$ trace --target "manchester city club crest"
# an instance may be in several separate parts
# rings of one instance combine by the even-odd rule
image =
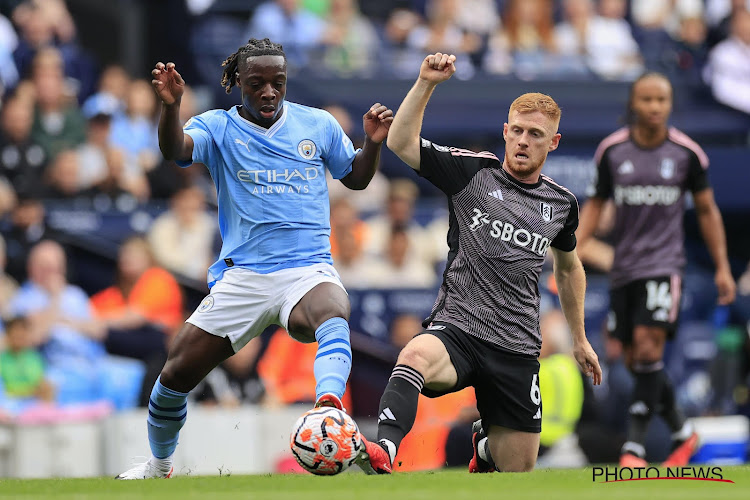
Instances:
[[[307,139],[301,141],[298,145],[298,153],[305,159],[311,159],[315,155],[316,151],[316,144],[311,140]]]
[[[210,295],[206,297],[205,297],[198,308],[198,312],[206,312],[210,310],[214,305],[214,297]]]

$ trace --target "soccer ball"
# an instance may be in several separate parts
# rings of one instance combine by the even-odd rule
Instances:
[[[290,441],[291,450],[299,464],[308,472],[318,475],[334,475],[346,470],[354,461],[362,448],[362,444],[358,427],[352,418],[342,411],[332,407],[322,407],[310,410],[303,414],[293,426]]]

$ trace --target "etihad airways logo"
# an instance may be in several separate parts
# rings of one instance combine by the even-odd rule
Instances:
[[[242,182],[257,184],[262,183],[279,183],[274,186],[267,186],[262,184],[254,187],[253,194],[265,194],[276,193],[280,194],[287,193],[300,192],[309,193],[309,181],[316,179],[319,175],[318,169],[314,167],[308,167],[303,169],[265,170],[239,170],[236,174],[238,180]]]
[[[490,221],[488,214],[478,209],[473,209],[475,215],[472,218],[472,223],[469,228],[473,232],[486,225],[490,225],[491,229],[489,235],[494,238],[498,238],[502,241],[511,243],[518,247],[529,248],[533,252],[541,256],[545,255],[551,243],[549,239],[538,233],[528,231],[524,229],[515,227],[510,223],[498,220]]]

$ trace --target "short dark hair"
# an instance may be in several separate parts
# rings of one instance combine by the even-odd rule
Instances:
[[[250,57],[267,55],[282,56],[286,62],[286,56],[281,44],[275,43],[268,38],[260,39],[251,38],[246,44],[238,48],[236,52],[232,54],[223,61],[222,66],[224,69],[222,74],[221,85],[225,87],[226,93],[229,94],[236,83],[235,75],[238,71],[238,64],[241,57],[245,58]]]
[[[625,123],[632,126],[635,122],[635,114],[632,106],[635,88],[640,81],[650,78],[660,78],[667,82],[672,90],[673,87],[671,81],[665,74],[655,71],[647,71],[641,75],[631,83],[629,90],[629,96],[628,98],[625,116]]]

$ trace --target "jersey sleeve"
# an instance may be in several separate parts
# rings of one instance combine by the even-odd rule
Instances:
[[[597,165],[597,176],[594,188],[593,196],[603,199],[607,199],[611,197],[613,192],[613,181],[610,166],[610,161],[608,151],[605,151]]]
[[[696,193],[710,187],[710,185],[707,173],[708,163],[707,156],[704,162],[702,162],[697,154],[691,151],[689,162],[687,180],[686,178],[687,187],[691,192]]]
[[[499,159],[493,154],[489,152],[475,152],[453,147],[448,147],[435,144],[421,137],[420,154],[420,166],[418,174],[429,181],[446,194],[451,196],[461,191],[481,169],[493,166],[499,166]]]
[[[560,250],[567,252],[569,252],[576,248],[577,242],[575,232],[579,223],[579,209],[577,201],[574,195],[569,194],[570,202],[570,209],[564,225],[562,229],[551,243],[551,246]]]
[[[335,119],[330,113],[326,113],[325,136],[323,142],[326,146],[322,156],[325,164],[334,179],[341,179],[347,176],[352,170],[353,162],[359,150],[355,150],[352,142]]]
[[[208,166],[210,163],[211,152],[215,143],[211,134],[208,121],[209,116],[205,113],[200,115],[190,118],[183,127],[183,132],[188,135],[193,139],[192,161],[175,161],[179,166],[184,168],[195,163],[202,163]]]

